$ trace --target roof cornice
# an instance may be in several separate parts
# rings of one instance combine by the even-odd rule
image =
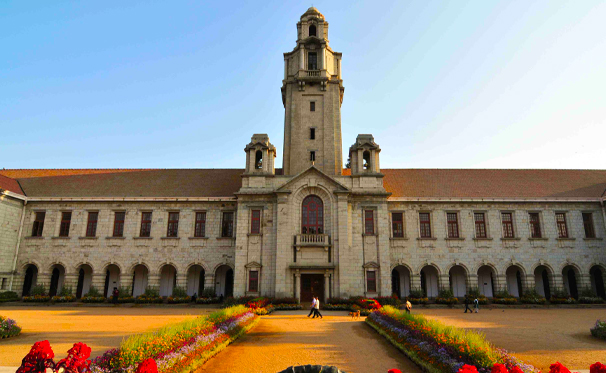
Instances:
[[[530,197],[526,198],[492,198],[488,197],[484,198],[460,198],[438,197],[392,197],[388,198],[388,202],[509,202],[514,203],[537,202],[571,202],[594,203],[598,203],[602,201],[602,198],[596,197],[598,198],[534,198]]]

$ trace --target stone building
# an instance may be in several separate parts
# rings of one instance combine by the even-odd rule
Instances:
[[[245,169],[67,169],[0,170],[0,277],[2,289],[28,294],[34,284],[43,284],[52,295],[68,284],[81,297],[93,286],[108,293],[116,286],[128,287],[134,296],[142,293],[147,286],[158,288],[162,296],[170,295],[176,285],[186,289],[189,294],[211,291],[218,295],[296,297],[306,302],[313,295],[327,297],[408,295],[411,289],[423,289],[430,298],[449,287],[457,297],[476,287],[488,297],[503,289],[516,297],[531,289],[547,296],[559,288],[576,297],[586,287],[604,297],[606,267],[605,170],[514,170],[380,169],[380,147],[371,134],[360,134],[349,148],[350,168],[343,169],[340,108],[344,95],[340,53],[333,51],[328,42],[328,22],[313,6],[300,17],[295,48],[284,55],[284,78],[281,91],[285,109],[283,169],[275,169],[276,150],[266,134],[254,134],[245,148]]]

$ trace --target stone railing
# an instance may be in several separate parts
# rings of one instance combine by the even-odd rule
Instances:
[[[320,77],[321,75],[321,71],[319,70],[307,70],[306,72],[306,76],[309,77]]]
[[[295,244],[301,246],[330,246],[330,236],[327,234],[297,234],[295,237]]]

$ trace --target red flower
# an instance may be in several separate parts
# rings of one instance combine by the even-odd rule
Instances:
[[[509,369],[509,373],[524,373],[524,371],[517,366],[514,366],[510,371]]]
[[[20,373],[30,373],[38,372],[42,373],[45,372],[46,368],[54,368],[55,365],[53,360],[54,354],[48,340],[36,342],[33,346],[28,354],[23,358],[21,367],[15,372]]]
[[[90,356],[91,352],[91,348],[83,343],[75,343],[72,348],[68,350],[68,356],[57,363],[57,367],[62,367],[69,371],[78,372],[82,372],[87,371],[89,367],[91,362],[86,360]]]
[[[491,373],[508,373],[508,371],[505,365],[496,363],[498,364],[494,364],[491,370]]]
[[[463,367],[458,370],[458,373],[478,373],[477,368],[474,366],[465,364]]]
[[[135,373],[158,373],[158,370],[157,365],[154,359],[150,358],[143,361],[136,370]]]
[[[392,369],[388,370],[388,373],[401,373],[401,371],[397,369]]]
[[[567,368],[560,363],[559,362],[555,362],[557,363],[550,365],[550,373],[571,373]]]
[[[601,362],[596,362],[590,366],[590,373],[606,373],[606,365],[599,363]]]

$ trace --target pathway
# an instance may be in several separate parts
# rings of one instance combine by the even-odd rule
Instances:
[[[362,318],[358,321],[351,320],[346,312],[332,312],[324,311],[324,319],[308,319],[306,311],[274,312],[271,316],[264,316],[254,329],[209,361],[199,369],[197,373],[208,372],[219,373],[223,372],[254,373],[264,372],[275,373],[294,365],[316,364],[323,365],[333,365],[349,373],[385,373],[392,368],[399,368],[402,372],[421,373],[419,369],[398,350],[366,324]]]

